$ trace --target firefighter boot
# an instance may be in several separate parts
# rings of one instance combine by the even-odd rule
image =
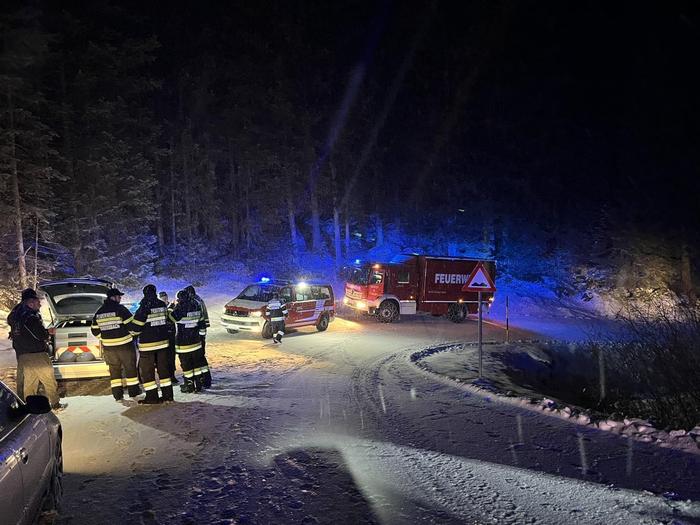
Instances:
[[[119,401],[123,400],[124,394],[122,385],[118,387],[113,387],[111,388],[112,394],[115,400]]]
[[[165,387],[161,387],[162,397],[162,401],[165,402],[171,402],[174,400],[173,393],[173,387],[171,386],[167,386]]]
[[[206,389],[211,388],[212,383],[212,379],[211,372],[208,370],[201,375],[202,381],[202,387]]]
[[[183,383],[180,387],[181,392],[186,393],[190,393],[194,392],[194,383],[192,379],[184,377],[186,378],[183,379]]]
[[[158,394],[157,389],[154,389],[146,391],[146,398],[140,401],[139,400],[139,404],[156,404],[160,403],[160,399],[158,398]]]
[[[198,375],[194,377],[194,392],[198,392],[196,393],[202,392],[202,379],[201,375]]]
[[[127,390],[130,398],[134,398],[142,393],[141,389],[139,385],[132,385],[127,387]]]

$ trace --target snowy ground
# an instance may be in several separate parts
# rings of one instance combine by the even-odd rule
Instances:
[[[177,404],[152,407],[116,404],[109,396],[68,398],[69,407],[59,414],[65,432],[65,504],[56,524],[147,523],[604,523],[700,523],[700,457],[630,440],[465,391],[416,367],[408,357],[418,349],[447,341],[475,339],[475,322],[456,325],[442,319],[421,317],[384,326],[365,319],[338,319],[325,334],[308,327],[288,336],[280,348],[251,337],[231,336],[216,326],[211,332],[208,354],[214,366],[215,387],[204,395],[176,393]],[[487,325],[485,339],[503,338],[501,328]],[[665,492],[677,493],[679,501],[659,495]],[[531,333],[514,331],[515,337],[533,337]],[[211,297],[213,318],[219,300]]]

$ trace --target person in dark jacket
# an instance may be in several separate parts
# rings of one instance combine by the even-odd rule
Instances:
[[[271,324],[271,331],[274,343],[282,344],[282,338],[284,334],[284,321],[288,314],[286,307],[281,302],[276,294],[268,303],[266,310],[266,314]]]
[[[206,333],[210,325],[206,306],[203,300],[196,292],[193,286],[190,285],[184,289],[192,299],[198,303],[201,309],[203,317],[203,327],[200,331],[200,335],[202,343],[200,372],[202,377],[202,386],[205,388],[210,388],[212,383],[211,373],[206,356]]]
[[[184,378],[184,382],[180,387],[182,392],[200,392],[202,388],[202,368],[203,358],[200,331],[204,326],[203,316],[199,304],[184,290],[180,290],[177,295],[178,303],[170,314],[173,321],[177,325],[176,342],[176,351],[179,357]]]
[[[171,380],[171,370],[168,360],[168,355],[170,328],[173,324],[169,317],[166,304],[157,297],[157,291],[155,285],[149,284],[143,288],[143,297],[132,321],[134,334],[138,337],[137,344],[139,351],[139,367],[142,385],[147,397],[141,403],[148,404],[156,404],[162,401],[173,401],[173,392]],[[162,400],[158,395],[159,385],[162,395]],[[158,381],[156,381],[156,369],[158,374]]]
[[[105,360],[109,368],[112,394],[117,401],[123,400],[125,384],[129,395],[132,399],[141,393],[136,363],[136,356],[133,338],[131,331],[133,317],[127,308],[120,304],[123,293],[114,287],[107,291],[107,297],[93,317],[91,328],[92,333],[101,340]],[[122,378],[122,370],[126,378]]]
[[[59,401],[58,386],[55,378],[54,371],[48,352],[49,333],[44,327],[40,313],[41,300],[33,289],[25,289],[21,295],[21,302],[14,307],[8,316],[7,320],[10,327],[10,336],[17,359],[17,392],[21,399],[26,400],[26,396],[38,394],[40,385],[42,386],[51,406],[56,409],[61,408]]]
[[[175,335],[175,325],[172,321],[168,323],[169,331],[169,345],[167,353],[168,364],[171,371],[171,383],[176,386],[179,382],[175,376],[176,368]],[[169,311],[175,308],[175,303],[170,303],[168,295],[166,291],[160,291],[158,294],[158,298],[165,303]]]

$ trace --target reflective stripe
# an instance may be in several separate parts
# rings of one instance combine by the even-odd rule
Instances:
[[[208,373],[210,370],[208,366],[204,366],[206,367],[202,367],[201,369],[203,373]]]
[[[161,388],[168,387],[172,385],[171,380],[170,378],[168,378],[160,380],[160,386]]]
[[[144,326],[146,324],[144,323],[146,322],[142,321],[136,319],[133,319],[133,323],[140,326]]]
[[[127,324],[133,321],[134,319],[134,317],[132,316],[122,322],[124,322],[124,324]]]
[[[134,386],[139,384],[138,378],[136,377],[132,378],[126,378],[126,385],[129,386]]]
[[[284,331],[279,331],[278,330],[277,335],[284,335]]]
[[[139,342],[139,349],[143,351],[151,351],[155,350],[168,348],[169,344],[169,340],[162,340],[160,341],[151,342],[145,343]]]
[[[122,319],[121,318],[117,316],[112,316],[114,317],[110,317],[98,318],[96,321],[98,325],[106,324],[110,324],[116,322],[121,323]]]
[[[185,378],[192,378],[194,374],[194,371],[192,370],[183,370],[183,374]]]
[[[275,318],[271,318],[271,321],[275,322],[280,321],[284,321],[284,317],[273,317]]]
[[[158,386],[155,381],[151,381],[143,384],[143,387],[145,391],[149,391],[152,390],[157,389]]]
[[[118,387],[122,387],[122,380],[121,378],[119,379],[111,379],[110,384],[112,389],[113,388]]]
[[[176,345],[176,352],[179,353],[187,353],[201,349],[201,342],[189,345]]]
[[[112,339],[105,338],[104,335],[101,339],[104,346],[116,346],[133,341],[133,337],[130,333],[128,335],[120,338]]]

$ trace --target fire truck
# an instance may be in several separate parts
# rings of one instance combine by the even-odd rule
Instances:
[[[496,264],[494,260],[483,260],[460,257],[419,255],[411,254],[397,256],[388,263],[366,263],[355,267],[345,285],[344,304],[358,311],[376,316],[379,321],[389,323],[399,319],[400,315],[427,313],[437,316],[444,315],[454,322],[462,322],[468,314],[478,313],[478,292],[466,290],[475,279],[488,291],[482,292],[482,303],[490,305],[494,299]]]

